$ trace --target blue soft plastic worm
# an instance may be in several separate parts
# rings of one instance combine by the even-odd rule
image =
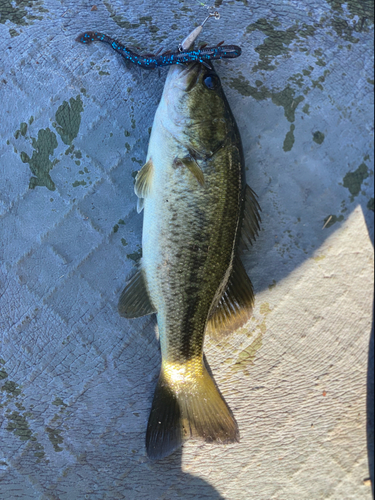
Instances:
[[[166,66],[174,64],[184,64],[196,61],[207,65],[206,61],[228,58],[235,58],[241,56],[241,48],[234,45],[218,45],[214,47],[205,47],[197,50],[185,51],[166,52],[160,55],[146,54],[148,55],[141,55],[128,48],[104,34],[96,32],[85,32],[77,37],[76,41],[86,44],[96,41],[100,41],[108,44],[125,59],[145,69],[153,69],[162,66]]]

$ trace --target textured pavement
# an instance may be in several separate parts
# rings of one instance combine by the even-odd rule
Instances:
[[[126,64],[105,44],[81,45],[73,41],[80,32],[93,28],[146,51],[175,47],[206,14],[198,2],[145,2],[106,0],[99,2],[56,0],[13,2],[1,0],[0,13],[0,499],[250,499],[260,500],[371,499],[369,462],[374,416],[368,394],[374,387],[367,380],[373,300],[373,84],[373,6],[372,2],[294,1],[219,2],[221,19],[207,23],[200,39],[212,45],[223,40],[243,47],[240,59],[215,64],[242,135],[249,183],[259,196],[263,219],[261,235],[243,261],[257,293],[254,316],[245,327],[219,343],[207,338],[205,352],[217,382],[240,426],[241,443],[224,447],[192,442],[166,460],[154,463],[147,460],[144,443],[148,415],[160,365],[160,355],[153,316],[129,321],[117,315],[118,297],[141,254],[142,217],[136,213],[134,178],[144,161],[153,118],[168,69],[145,72]]]

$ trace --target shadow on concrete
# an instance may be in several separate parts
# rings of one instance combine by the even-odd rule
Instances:
[[[373,319],[369,342],[368,361],[367,384],[367,399],[366,403],[367,423],[366,427],[367,437],[367,447],[369,471],[369,475],[371,482],[372,494],[375,498],[375,476],[374,472],[375,456],[375,447],[374,443],[375,435],[374,431],[375,423],[375,406],[374,383],[375,374],[374,367],[374,333],[375,311],[375,302],[373,308]],[[373,246],[374,248],[374,213],[366,206],[362,206],[369,234]]]
[[[374,455],[375,453],[374,446],[374,379],[375,375],[374,370],[374,319],[375,309],[373,309],[373,322],[369,345],[368,364],[367,387],[367,447],[368,455],[369,473],[373,497],[375,496],[374,490],[375,492],[374,461]]]

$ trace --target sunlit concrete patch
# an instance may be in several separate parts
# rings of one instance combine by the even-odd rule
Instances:
[[[361,208],[357,207],[345,224],[331,235],[310,259],[283,280],[256,296],[255,319],[261,311],[266,318],[262,344],[260,344],[257,319],[252,320],[232,338],[222,342],[221,349],[207,342],[207,356],[219,384],[239,422],[241,441],[237,449],[231,449],[228,461],[249,452],[246,470],[234,472],[236,479],[249,491],[275,495],[281,491],[288,491],[288,498],[318,498],[317,491],[324,496],[338,494],[346,484],[348,498],[370,498],[371,493],[362,482],[367,477],[366,404],[367,352],[372,320],[371,316],[373,296],[373,250]],[[190,466],[188,471],[208,480],[201,462],[199,468],[190,467],[197,452],[195,446],[187,443],[183,463]],[[207,455],[202,461],[220,467],[218,474],[224,473],[217,449],[205,445]],[[224,487],[211,474],[210,481],[220,491],[229,493],[236,486],[228,484]],[[318,475],[320,483],[318,491],[308,477],[317,466],[321,471]],[[238,376],[238,371],[248,373],[248,377]]]
[[[78,204],[80,212],[89,218],[94,227],[103,232],[103,234],[109,235],[120,219],[125,221],[127,226],[130,211],[135,210],[136,204],[136,198],[133,187],[133,182],[128,180],[131,179],[130,173],[126,171],[123,165],[117,168],[119,171],[112,182],[106,179],[96,185],[94,190],[82,199]],[[139,217],[139,229],[141,224],[141,217]]]
[[[53,289],[57,287],[59,283],[70,270],[71,266],[64,257],[54,250],[51,245],[45,244],[38,247],[33,251],[23,257],[18,263],[17,270],[20,281],[24,285],[40,298],[46,297]]]

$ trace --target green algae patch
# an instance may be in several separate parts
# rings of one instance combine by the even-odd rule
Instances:
[[[141,166],[143,166],[144,162],[145,161],[141,159],[137,159],[136,157],[131,157],[131,161],[134,162],[138,163]]]
[[[9,394],[8,395],[17,397],[17,396],[21,394],[21,390],[18,385],[15,382],[11,381],[6,381],[1,388],[1,391],[7,392]]]
[[[317,131],[313,133],[313,138],[314,142],[315,142],[320,145],[321,144],[323,143],[325,138],[325,134],[319,131]]]
[[[328,228],[332,226],[336,223],[338,222],[342,222],[344,220],[344,216],[342,215],[341,214],[338,218],[336,215],[329,215],[324,219],[324,223],[323,227],[324,229]]]
[[[140,27],[141,23],[132,23],[126,20],[123,16],[116,14],[115,9],[114,9],[109,1],[104,0],[104,4],[108,11],[111,18],[120,28],[127,29],[135,29]]]
[[[3,380],[8,377],[8,373],[2,368],[1,370],[0,368],[0,380]]]
[[[259,62],[253,67],[253,71],[262,70],[274,70],[275,66],[271,63],[277,56],[284,55],[289,53],[289,45],[295,40],[299,38],[306,38],[314,35],[316,29],[314,26],[305,24],[305,23],[301,26],[295,25],[284,30],[277,30],[274,28],[280,24],[274,21],[269,22],[266,18],[262,18],[247,27],[247,34],[257,30],[263,32],[266,36],[262,44],[256,47],[255,50],[259,55]]]
[[[81,186],[85,186],[87,185],[86,181],[82,180],[80,181],[76,180],[73,184],[72,182],[72,186],[75,187]]]
[[[19,129],[15,132],[14,136],[17,140],[21,134],[24,138],[26,135],[28,126],[27,123],[23,122],[22,122]]]
[[[56,159],[51,161],[49,157],[53,154],[55,149],[58,145],[56,135],[48,128],[39,130],[38,135],[38,139],[32,138],[32,145],[34,149],[31,159],[23,150],[20,155],[22,163],[28,163],[31,171],[35,177],[30,177],[29,188],[33,189],[37,186],[45,186],[51,191],[55,190],[55,185],[49,174],[50,170],[60,161]]]
[[[14,1],[10,0],[1,0],[0,5],[0,23],[4,24],[9,21],[14,24],[20,26],[25,26],[32,23],[27,20],[31,21],[36,19],[40,20],[44,17],[31,14],[30,10],[26,10],[34,7],[38,12],[48,12],[48,10],[44,8],[40,5],[42,3],[38,0],[18,0]]]
[[[29,425],[28,417],[34,418],[31,410],[27,411],[21,399],[22,395],[20,387],[15,382],[6,380],[0,389],[1,391],[6,392],[8,397],[4,404],[0,406],[1,407],[10,405],[13,406],[12,411],[10,408],[6,410],[4,415],[8,422],[5,428],[8,432],[12,432],[16,436],[22,441],[29,441],[28,449],[34,452],[34,456],[40,461],[45,455],[43,446],[37,441],[37,437],[33,433]],[[1,370],[5,375],[3,379],[8,377],[5,371]],[[5,364],[1,358],[0,360],[0,364]]]
[[[13,432],[17,436],[18,436],[20,440],[25,441],[30,440],[35,440],[36,438],[32,436],[32,432],[29,426],[25,416],[14,410],[11,414],[5,415],[9,421],[6,430]]]
[[[268,301],[261,304],[259,311],[263,318],[259,320],[255,331],[259,331],[258,332],[251,344],[239,353],[236,362],[231,366],[235,370],[241,370],[245,375],[249,375],[247,368],[252,365],[254,365],[255,358],[258,350],[262,347],[263,337],[267,329],[266,324],[266,320],[268,315],[272,310],[270,307]],[[272,289],[276,284],[275,280],[271,286]]]
[[[327,0],[336,14],[333,17],[331,21],[331,25],[338,35],[346,41],[353,43],[358,43],[360,39],[352,35],[365,31],[369,31],[369,26],[374,24],[374,4],[373,0],[349,0],[345,1],[335,0]],[[355,16],[358,16],[358,20],[349,24],[346,18],[347,14],[346,10],[350,11],[348,17],[353,20]],[[344,10],[343,5],[345,5],[345,12]]]
[[[65,151],[65,155],[67,155],[67,156],[71,154],[73,154],[74,148],[75,148],[74,145],[72,145]]]
[[[260,313],[263,314],[267,315],[273,310],[270,307],[268,302],[265,302],[261,304],[260,309]]]
[[[245,349],[240,353],[234,366],[239,369],[246,367],[249,365],[253,365],[256,355],[257,351],[262,347],[262,339],[263,335],[261,331],[255,338],[253,342]]]
[[[309,107],[310,109],[310,105],[309,104],[305,104],[302,109],[302,112],[308,115],[310,114]]]
[[[343,38],[346,41],[353,43],[358,43],[360,39],[353,36],[354,28],[351,27],[346,20],[338,17],[334,17],[331,22],[331,24],[333,28],[339,37]]]
[[[42,458],[44,458],[46,454],[45,454],[43,445],[37,442],[35,442],[34,445],[34,456],[38,459],[37,462],[38,463],[40,462]]]
[[[139,250],[130,254],[127,254],[127,258],[128,258],[134,261],[134,262],[138,262],[141,259],[142,255],[142,249],[139,249]]]
[[[352,196],[352,201],[360,192],[362,183],[369,175],[367,164],[363,163],[353,172],[348,172],[345,176],[343,180],[343,186],[348,189]]]
[[[125,225],[125,221],[123,219],[119,219],[118,223],[114,225],[113,230],[114,233],[117,233],[119,229],[120,224],[121,225]]]
[[[20,134],[25,137],[26,135],[28,126],[27,123],[23,122],[22,122],[20,126]]]
[[[59,127],[56,126],[56,130],[65,144],[71,146],[73,140],[77,137],[81,122],[81,114],[83,111],[83,104],[80,96],[78,95],[75,99],[70,97],[69,104],[66,100],[57,110],[55,116],[56,121]]]
[[[323,59],[319,58],[318,58],[316,62],[316,63],[318,66],[322,66],[323,67],[327,65],[327,64]]]
[[[304,96],[295,96],[295,90],[288,86],[281,91],[276,93],[274,91],[272,94],[272,102],[277,105],[283,107],[285,116],[289,122],[295,122],[295,111],[299,104],[305,99]]]
[[[374,212],[374,199],[373,197],[368,201],[367,206],[367,208],[372,211]]]
[[[53,429],[50,427],[46,427],[46,431],[47,431],[50,442],[52,443],[55,451],[59,452],[63,451],[63,447],[58,446],[63,443],[63,439],[61,435],[60,435],[62,431],[57,429]]]
[[[272,94],[267,88],[263,86],[259,87],[258,86],[254,87],[248,82],[244,76],[240,74],[237,78],[230,78],[230,86],[242,95],[246,97],[252,97],[258,101],[263,101],[270,98]]]
[[[124,238],[121,238],[121,242],[123,246],[127,246],[128,244]]]
[[[283,146],[283,150],[286,152],[291,151],[293,147],[295,140],[294,134],[295,126],[296,125],[292,124],[289,131],[286,135]]]
[[[346,6],[350,13],[350,18],[357,16],[362,20],[369,20],[373,25],[374,21],[374,4],[373,0],[347,0],[343,1],[339,0],[327,0],[328,4],[330,4],[333,10],[340,14],[344,14],[343,4]],[[363,27],[361,21],[357,29],[359,32]]]
[[[330,72],[329,70],[325,70],[323,75],[319,76],[317,80],[315,80],[311,79],[313,89],[314,88],[318,88],[323,91],[324,89],[322,83],[324,83],[326,78],[326,77]],[[310,90],[309,88],[308,90]]]
[[[241,73],[238,78],[232,78],[230,81],[230,86],[239,92],[242,96],[250,96],[259,101],[271,98],[273,103],[284,108],[284,112],[285,116],[289,122],[295,122],[295,112],[298,105],[306,98],[303,96],[296,96],[296,91],[289,85],[279,92],[272,91],[268,89],[263,85],[252,87]]]
[[[64,407],[64,408],[68,406],[66,403],[64,403],[62,399],[58,397],[56,397],[54,401],[51,403],[56,406],[60,406]]]

